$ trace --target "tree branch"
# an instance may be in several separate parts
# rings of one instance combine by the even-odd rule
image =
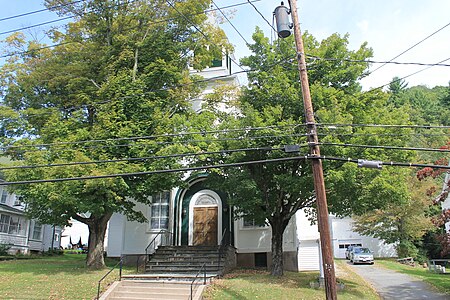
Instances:
[[[84,224],[89,225],[91,222],[89,218],[82,217],[79,215],[77,214],[73,214],[75,215],[71,215],[72,218]]]
[[[101,88],[93,79],[89,79],[94,85],[96,87],[99,89]]]

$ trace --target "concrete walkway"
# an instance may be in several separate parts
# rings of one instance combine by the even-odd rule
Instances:
[[[382,298],[388,300],[394,299],[405,300],[428,299],[439,300],[450,299],[450,295],[441,294],[433,290],[431,286],[424,282],[414,277],[387,269],[380,266],[375,265],[351,265],[348,261],[348,263],[355,272],[373,286]]]

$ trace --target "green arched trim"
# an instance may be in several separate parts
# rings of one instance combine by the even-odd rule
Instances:
[[[173,228],[175,235],[174,234],[175,242],[176,243],[178,243],[179,235],[180,235],[178,223],[181,218],[180,219],[179,212],[179,204],[182,199],[180,199],[182,193],[191,187],[197,180],[201,179],[205,180],[209,175],[208,173],[197,173],[192,175],[184,181],[189,185],[187,187],[179,188],[175,195],[174,200],[174,213]]]

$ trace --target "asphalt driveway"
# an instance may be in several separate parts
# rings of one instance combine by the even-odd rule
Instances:
[[[426,283],[416,278],[377,266],[375,261],[375,265],[352,265],[348,262],[352,269],[359,275],[372,285],[382,298],[387,300],[394,299],[410,300],[421,299],[435,299],[439,300],[450,299],[450,296],[439,293],[435,291]]]

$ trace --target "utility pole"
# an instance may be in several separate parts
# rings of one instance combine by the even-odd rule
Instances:
[[[320,157],[320,152],[315,121],[309,86],[305,59],[305,55],[297,11],[297,0],[287,0],[289,1],[293,24],[294,34],[297,52],[297,56],[304,107],[304,111],[308,130],[308,140],[310,147],[310,151],[314,181],[318,218],[318,226],[320,234],[320,240],[322,252],[322,256],[325,284],[326,300],[336,300],[337,296],[335,272],[332,251],[331,239],[328,215],[328,211],[325,187],[323,173],[322,160],[317,157]]]

